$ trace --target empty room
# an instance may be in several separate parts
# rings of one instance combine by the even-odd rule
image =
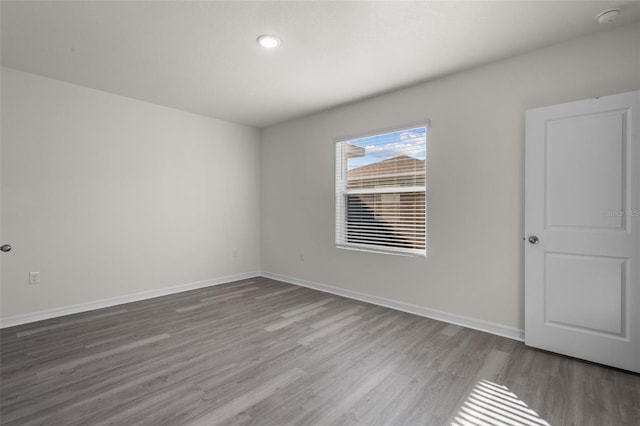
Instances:
[[[217,425],[640,426],[640,2],[636,1],[56,1],[0,0],[0,425]]]

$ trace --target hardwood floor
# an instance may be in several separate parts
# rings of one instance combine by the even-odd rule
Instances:
[[[520,342],[264,278],[257,278],[5,329],[0,334],[1,421],[2,425],[104,425],[108,424],[185,425],[470,425],[640,425],[640,376],[526,347]]]

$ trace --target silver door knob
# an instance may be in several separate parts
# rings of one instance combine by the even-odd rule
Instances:
[[[528,239],[529,243],[533,244],[537,244],[539,242],[539,238],[537,236],[533,235],[531,236],[529,236]]]
[[[3,252],[7,252],[11,251],[12,247],[11,245],[7,244],[0,246],[0,250]]]

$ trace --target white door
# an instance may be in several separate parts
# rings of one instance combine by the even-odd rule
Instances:
[[[525,230],[525,341],[528,345],[640,373],[640,90],[621,94],[529,110],[526,114]]]

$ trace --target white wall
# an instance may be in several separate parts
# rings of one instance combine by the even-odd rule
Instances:
[[[262,271],[336,287],[486,321],[515,329],[523,329],[523,241],[524,111],[529,108],[640,89],[640,26],[636,24],[547,48],[375,98],[274,126],[261,133],[262,151]],[[428,259],[391,256],[335,249],[334,240],[334,138],[418,121],[427,118],[431,120],[427,143],[428,215]]]
[[[2,147],[2,241],[13,244],[13,252],[2,255],[1,288],[3,318],[206,280],[259,271],[259,214],[259,135],[255,129],[151,104],[13,70],[2,68]],[[42,284],[28,286],[28,271],[40,271]]]

